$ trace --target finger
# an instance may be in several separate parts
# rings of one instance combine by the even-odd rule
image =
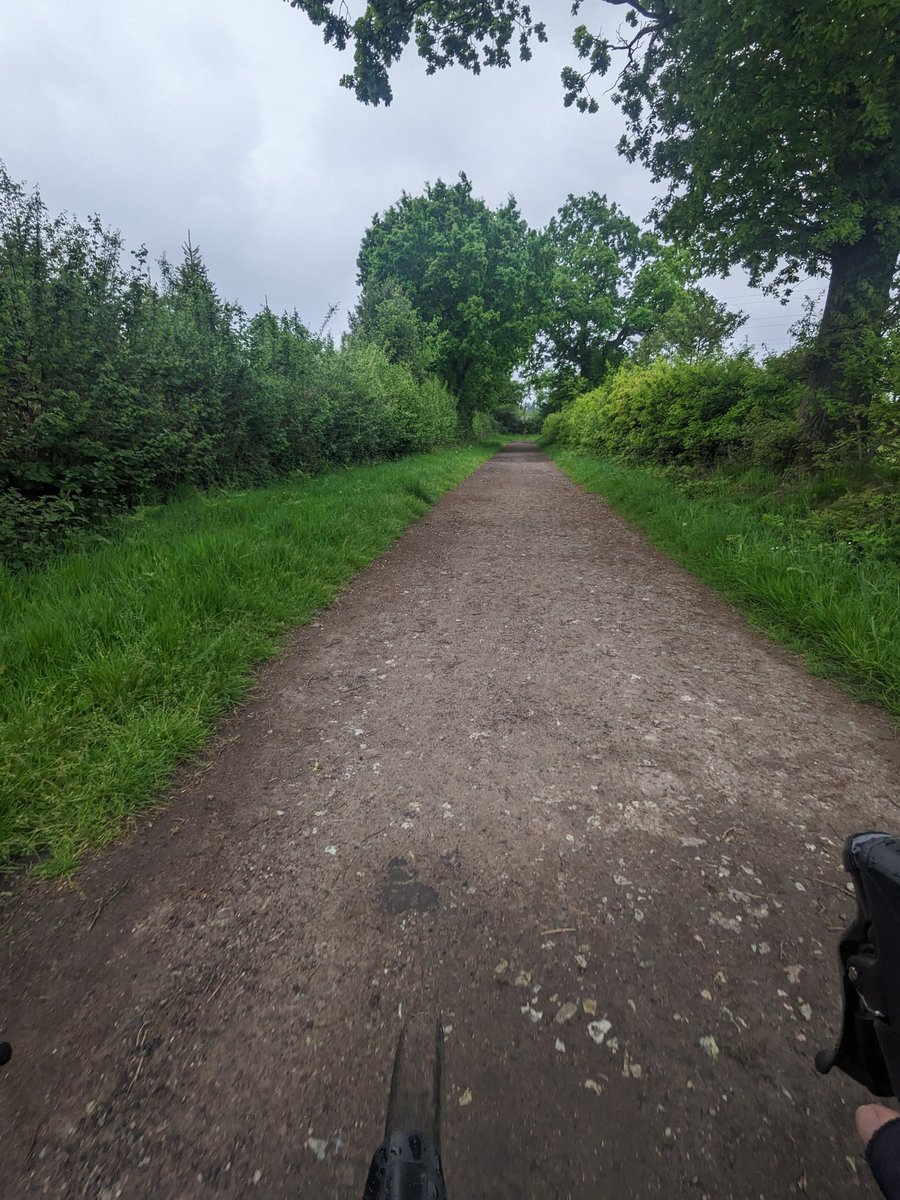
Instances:
[[[882,1105],[874,1104],[868,1104],[859,1107],[856,1111],[856,1129],[863,1146],[867,1145],[873,1136],[883,1125],[897,1118],[898,1113]]]

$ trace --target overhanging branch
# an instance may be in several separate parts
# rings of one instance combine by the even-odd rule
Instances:
[[[618,6],[626,5],[648,20],[659,21],[672,15],[668,9],[664,8],[659,12],[655,12],[636,2],[636,0],[605,0],[605,2]]]

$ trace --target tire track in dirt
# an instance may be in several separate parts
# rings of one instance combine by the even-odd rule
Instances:
[[[0,1195],[61,1197],[358,1196],[381,1129],[400,1006],[440,1010],[447,1032],[446,1172],[452,1198],[711,1196],[735,1198],[872,1195],[850,1133],[855,1086],[814,1075],[810,1054],[837,1030],[838,991],[832,947],[852,904],[839,871],[839,842],[853,828],[896,825],[898,742],[886,721],[812,677],[529,445],[514,443],[449,495],[261,672],[253,700],[225,724],[203,773],[181,781],[171,806],[81,871],[71,888],[19,883],[6,903],[0,1015],[17,1053],[0,1078],[0,1124],[7,1129]]]

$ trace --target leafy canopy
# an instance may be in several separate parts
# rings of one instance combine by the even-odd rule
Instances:
[[[688,256],[640,228],[612,202],[593,191],[582,197],[569,196],[545,231],[554,259],[551,291],[538,342],[538,355],[558,371],[572,371],[589,383],[597,383],[611,366],[617,365],[637,341],[657,328],[663,317],[681,295],[693,271]]]
[[[604,0],[624,13],[613,36],[578,25],[573,34],[580,65],[563,71],[564,103],[592,113],[600,107],[590,92],[591,77],[614,73],[613,98],[624,112],[628,126],[619,150],[649,167],[654,181],[667,184],[653,214],[664,237],[690,245],[701,267],[717,273],[742,263],[755,285],[770,277],[770,287],[787,292],[807,274],[830,274],[829,291],[817,339],[808,357],[809,401],[803,406],[807,436],[831,441],[838,431],[856,429],[865,440],[871,399],[885,384],[884,334],[896,320],[891,300],[900,248],[900,56],[897,52],[897,0]],[[369,0],[363,17],[354,23],[334,15],[332,0],[290,0],[325,28],[325,38],[342,47],[355,41],[355,68],[344,80],[365,101],[390,100],[386,76],[399,51],[413,36],[430,73],[453,62],[477,71],[482,64],[508,66],[513,32],[518,33],[520,57],[528,58],[532,41],[545,39],[545,32],[519,0],[432,0],[403,7],[390,0]],[[584,0],[573,0],[573,14],[582,10]]]
[[[358,258],[358,281],[365,297],[374,287],[393,281],[401,286],[425,325],[436,332],[436,370],[458,398],[460,415],[468,423],[476,409],[490,408],[498,391],[507,389],[511,372],[526,359],[538,326],[546,288],[548,262],[541,238],[522,220],[513,198],[494,211],[473,194],[470,182],[464,174],[452,186],[439,180],[418,197],[404,194],[397,203],[375,218],[364,236]]]
[[[566,72],[567,102],[596,110],[587,88],[592,74],[606,73],[618,47],[624,57],[614,96],[626,115],[629,127],[620,149],[650,167],[655,181],[668,180],[668,190],[657,210],[666,234],[695,242],[708,269],[724,270],[741,261],[758,283],[766,273],[778,271],[781,284],[794,284],[803,272],[820,272],[830,264],[835,243],[853,243],[872,230],[895,244],[900,230],[900,57],[887,31],[898,26],[895,0],[802,0],[674,0],[669,4],[631,5],[626,21],[629,30],[614,44],[579,27],[574,38],[586,69]]]
[[[669,236],[688,236],[701,250],[705,267],[722,271],[741,261],[757,280],[777,268],[785,285],[798,281],[801,271],[821,271],[829,262],[833,243],[856,241],[869,221],[886,235],[900,230],[900,55],[896,54],[897,0],[647,0],[603,0],[624,12],[620,29],[611,36],[578,25],[572,38],[580,63],[563,71],[564,103],[595,113],[599,105],[590,92],[591,77],[613,71],[617,79],[613,97],[628,118],[628,131],[619,147],[629,158],[642,160],[669,189],[657,209]],[[353,21],[337,0],[289,0],[323,28],[325,40],[343,49],[354,46],[354,70],[341,81],[367,103],[391,102],[388,74],[402,49],[413,39],[429,73],[455,63],[477,72],[484,66],[508,66],[514,42],[522,59],[530,58],[532,42],[547,40],[544,25],[533,20],[530,6],[514,0],[433,0],[406,6],[387,0],[369,0],[362,16]],[[583,0],[574,0],[573,13],[583,9]]]
[[[341,78],[341,85],[352,89],[361,101],[375,105],[392,102],[389,71],[412,39],[420,56],[425,59],[429,75],[451,64],[460,64],[477,75],[483,67],[507,67],[511,62],[513,44],[522,60],[531,59],[531,40],[547,41],[543,23],[532,21],[530,6],[517,0],[480,0],[475,4],[450,0],[422,0],[404,7],[391,0],[369,0],[361,16],[352,19],[343,0],[289,0],[291,7],[303,10],[314,24],[322,28],[325,42],[343,51],[351,44],[354,50],[354,70]]]

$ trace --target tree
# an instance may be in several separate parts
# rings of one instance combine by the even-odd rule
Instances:
[[[654,331],[683,293],[693,269],[687,256],[639,227],[604,196],[593,192],[581,197],[569,196],[545,231],[554,257],[551,292],[537,344],[537,358],[542,365],[550,364],[557,372],[574,374],[586,384],[597,385],[609,369],[619,364],[638,340]]]
[[[655,179],[670,183],[656,214],[666,235],[693,241],[708,269],[722,271],[739,262],[748,268],[754,283],[775,272],[775,285],[789,289],[802,274],[831,274],[826,305],[808,363],[809,393],[802,412],[809,438],[829,440],[849,429],[866,430],[870,403],[881,383],[884,364],[880,341],[891,319],[891,293],[900,247],[900,61],[888,29],[895,27],[896,5],[888,0],[859,5],[846,0],[676,0],[671,4],[630,5],[629,29],[617,94],[630,125],[623,152],[649,166]],[[582,26],[575,39],[588,70],[567,75],[567,100],[592,108],[586,89],[590,74],[608,70],[612,49],[608,40],[591,36]]]
[[[612,38],[577,27],[574,39],[582,66],[564,71],[565,103],[593,112],[599,107],[588,90],[591,77],[617,69],[614,96],[629,124],[619,149],[630,159],[645,162],[655,180],[669,183],[655,213],[667,238],[690,240],[707,270],[721,271],[742,263],[756,284],[775,274],[773,288],[789,290],[805,274],[831,276],[825,308],[808,364],[809,393],[802,413],[809,438],[831,440],[850,428],[865,433],[871,399],[884,380],[883,335],[892,322],[891,298],[900,252],[900,57],[896,50],[896,0],[619,0],[604,1],[625,10],[625,25]],[[384,81],[397,54],[413,35],[430,72],[454,62],[470,68],[507,64],[513,30],[519,35],[521,57],[530,55],[530,42],[546,36],[526,6],[511,0],[487,0],[474,8],[463,0],[428,0],[410,7],[372,0],[355,25],[332,14],[332,0],[290,0],[325,28],[326,39],[341,47],[355,41],[356,69],[343,81],[368,102],[391,99]]]
[[[491,407],[495,393],[506,385],[513,369],[525,360],[538,326],[546,288],[547,260],[541,238],[523,222],[513,198],[495,211],[473,195],[471,182],[463,174],[453,186],[439,180],[417,198],[406,194],[382,215],[377,215],[364,236],[357,261],[359,282],[364,295],[373,287],[391,280],[399,284],[424,323],[435,331],[436,370],[458,400],[461,422],[467,427],[475,410]]]
[[[363,291],[355,308],[349,315],[349,331],[345,338],[347,342],[376,344],[392,363],[403,363],[418,381],[423,381],[434,369],[437,355],[436,336],[433,329],[425,324],[401,285],[393,278],[383,280],[371,280]]]
[[[734,312],[703,288],[693,287],[683,291],[664,315],[655,329],[642,339],[633,356],[637,361],[645,363],[657,357],[677,358],[690,363],[721,354],[726,343],[748,319],[744,312]]]

